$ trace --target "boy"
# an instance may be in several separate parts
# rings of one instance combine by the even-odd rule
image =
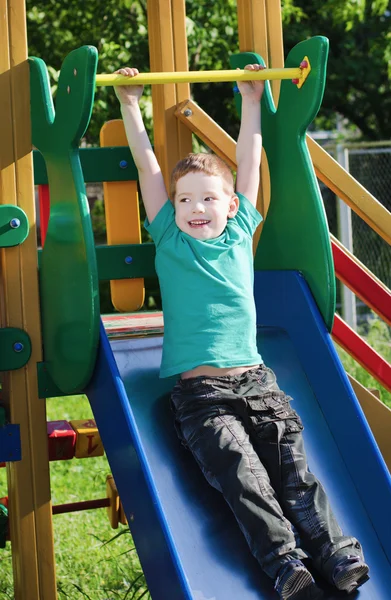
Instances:
[[[301,419],[290,405],[290,398],[279,389],[274,373],[264,365],[256,344],[256,322],[253,288],[252,236],[262,218],[256,209],[262,142],[260,124],[260,101],[265,87],[262,81],[238,83],[242,99],[242,116],[237,148],[237,174],[235,191],[232,173],[222,160],[210,154],[191,154],[177,164],[172,175],[169,201],[162,174],[145,130],[138,103],[143,86],[116,87],[129,145],[139,173],[139,181],[147,216],[145,224],[156,244],[156,268],[161,288],[165,326],[161,377],[180,376],[171,396],[178,436],[191,451],[209,483],[222,493],[233,512],[253,554],[269,577],[275,581],[275,588],[281,600],[297,600],[318,597],[320,592],[302,560],[311,556],[316,566],[335,588],[351,593],[369,578],[359,542],[354,538],[344,536],[332,512],[322,485],[308,470],[303,444]],[[137,76],[137,69],[125,68],[116,72],[131,77]],[[246,69],[256,71],[264,67],[249,64]]]

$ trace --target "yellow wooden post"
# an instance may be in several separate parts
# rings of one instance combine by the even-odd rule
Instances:
[[[239,39],[239,48],[240,52],[255,52],[261,55],[264,59],[267,67],[271,65],[269,58],[268,37],[266,7],[265,0],[237,0],[238,25]]]
[[[188,71],[188,54],[185,19],[185,0],[148,0],[147,6],[150,59],[150,72]],[[154,125],[154,149],[163,173],[167,188],[169,184],[169,179],[173,168],[178,161],[192,151],[192,139],[191,132],[181,123],[177,120],[174,113],[178,103],[190,97],[190,86],[186,83],[179,84],[168,84],[160,86],[154,86],[152,90]]]
[[[21,246],[0,251],[1,265],[0,271],[1,325],[17,327],[27,332],[32,342],[32,354],[29,362],[24,368],[8,373],[4,378],[3,398],[11,422],[20,424],[22,451],[22,461],[7,464],[10,525],[14,574],[14,596],[16,600],[52,600],[56,598],[56,589],[51,511],[45,402],[38,398],[37,373],[37,362],[42,361],[37,268],[37,248],[34,194],[32,168],[29,83],[27,56],[25,0],[0,0],[0,113],[2,135],[0,145],[0,204],[16,204],[26,212],[30,226],[30,234]]]
[[[108,245],[125,244],[134,244],[141,243],[141,236],[137,181],[123,181],[119,182],[103,182],[107,236]],[[121,312],[130,312],[140,309],[144,302],[144,278],[125,280],[114,280],[110,282],[111,297],[114,307]],[[104,124],[100,132],[100,142],[102,147],[119,146],[128,146],[122,119],[110,121]]]
[[[281,68],[285,65],[282,57],[275,51],[278,46],[273,39],[270,47],[269,42],[268,15],[267,9],[271,10],[266,0],[237,0],[238,25],[239,41],[239,48],[241,52],[254,52],[260,54],[265,61],[267,67]],[[260,172],[260,188],[258,198],[257,207],[261,214],[266,218],[267,213],[270,202],[270,198],[269,175],[267,162],[264,151],[263,153]],[[275,80],[272,84],[273,94],[276,102],[278,98],[280,82]],[[262,224],[254,237],[254,245],[257,246],[262,229]],[[273,50],[273,55],[269,54],[271,49]],[[275,16],[275,10],[272,14]],[[273,2],[279,5],[280,3]]]
[[[390,471],[391,471],[391,451],[390,438],[391,416],[391,411],[384,403],[352,377],[348,375],[350,381],[367,419],[370,427],[376,439],[377,444]]]
[[[258,53],[263,57],[268,68],[284,68],[284,62],[281,9],[280,3],[273,0],[237,0],[239,41],[239,47],[241,52],[249,51]],[[272,88],[274,100],[277,105],[279,93],[280,87],[280,81],[277,80],[272,82]]]

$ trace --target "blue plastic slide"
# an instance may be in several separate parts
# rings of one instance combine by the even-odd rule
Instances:
[[[109,343],[102,325],[99,355],[93,379],[87,392],[127,517],[153,600],[261,600],[277,598],[272,582],[265,576],[250,553],[235,520],[220,494],[208,486],[191,456],[176,438],[169,406],[169,393],[174,380],[158,380],[162,341],[161,336],[120,339]],[[386,600],[391,598],[391,479],[304,279],[296,272],[255,272],[255,291],[259,330],[259,347],[266,364],[275,370],[280,387],[295,399],[293,405],[302,418],[310,467],[324,484],[335,512],[345,533],[360,538],[370,568],[371,579],[349,598],[363,600]],[[318,582],[325,590],[324,600],[344,599],[346,594],[335,591],[316,576]]]

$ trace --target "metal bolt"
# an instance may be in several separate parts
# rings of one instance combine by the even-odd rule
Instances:
[[[67,92],[69,95],[71,90],[70,86],[67,86]]]
[[[125,259],[125,263],[128,264],[132,264],[130,263],[134,260],[133,259],[131,256],[127,256]]]
[[[126,160],[121,160],[119,164],[120,168],[123,169],[127,168],[128,164]]]
[[[134,514],[131,514],[130,517],[130,521],[132,521],[133,523],[135,516],[134,518]]]
[[[184,113],[184,116],[188,117],[192,115],[193,114],[191,109],[185,109],[183,115]]]
[[[13,344],[13,350],[17,353],[19,353],[23,351],[24,347],[23,343],[17,342]]]
[[[75,77],[76,75],[77,77],[77,69],[75,68],[73,72]]]
[[[9,224],[11,228],[15,229],[20,227],[21,223],[19,219],[17,218],[12,218]]]

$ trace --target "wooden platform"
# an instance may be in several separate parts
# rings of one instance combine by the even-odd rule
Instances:
[[[140,313],[122,314],[113,314],[101,316],[108,338],[113,339],[154,335],[163,335],[164,330],[163,317],[162,312],[138,312]]]

